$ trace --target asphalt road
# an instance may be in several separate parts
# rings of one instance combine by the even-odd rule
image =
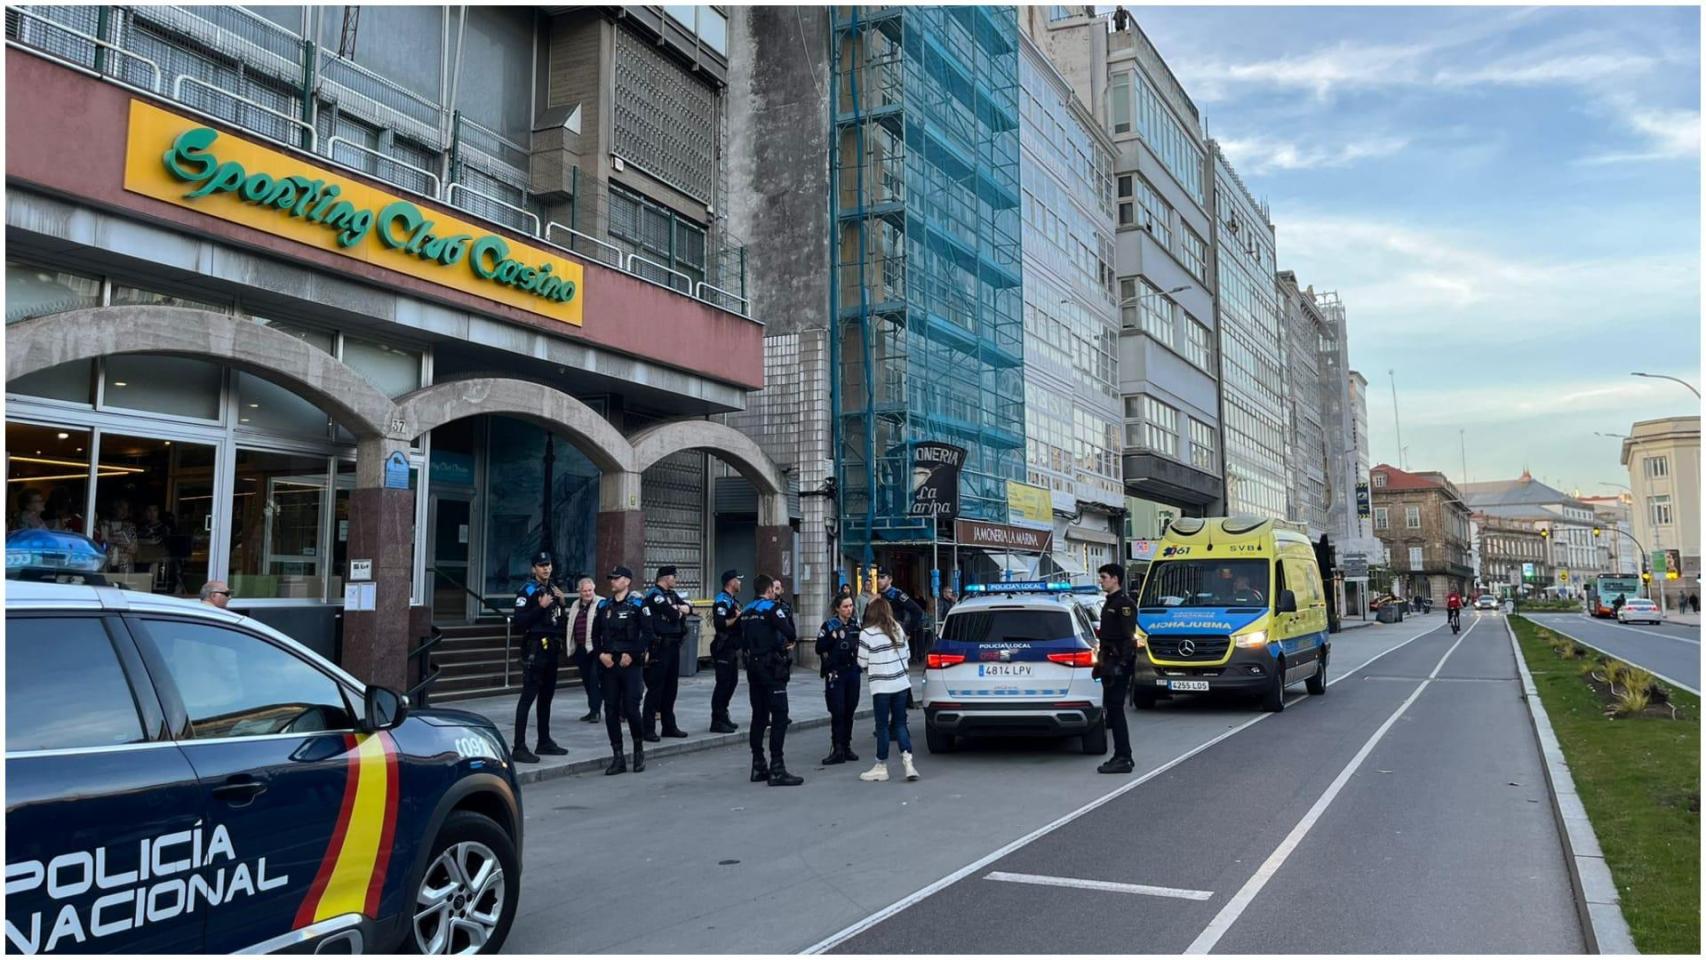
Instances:
[[[1658,625],[1640,624],[1621,624],[1611,620],[1594,619],[1582,614],[1552,614],[1530,613],[1522,616],[1618,658],[1637,665],[1668,681],[1699,696],[1702,652],[1699,627],[1672,623]]]
[[[790,736],[789,765],[808,780],[798,789],[748,784],[743,746],[653,761],[643,775],[579,776],[526,786],[527,839],[520,911],[505,950],[546,953],[783,953],[817,947],[852,952],[1179,952],[1192,943],[1401,703],[1419,688],[1453,641],[1440,615],[1348,632],[1335,638],[1334,685],[1326,698],[1308,698],[1298,686],[1285,714],[1261,715],[1249,702],[1188,698],[1135,717],[1137,776],[1102,777],[1071,742],[994,741],[945,757],[918,750],[921,781],[866,784],[856,778],[874,757],[868,728],[854,738],[864,762],[820,769],[828,731]],[[1508,641],[1496,620],[1475,630],[1368,755],[1219,943],[1221,951],[1581,951],[1582,945],[1533,739],[1517,690]],[[1210,895],[1199,901],[985,879],[993,871],[1185,888]],[[814,684],[795,683],[794,697],[818,695]]]
[[[1579,953],[1585,950],[1561,845],[1508,638],[1496,615],[1467,620],[1461,640],[1439,628],[1285,712],[1199,753],[1085,816],[994,860],[831,946],[835,952],[1270,953]],[[1038,885],[1034,878],[1160,887],[1166,894],[1116,888]]]

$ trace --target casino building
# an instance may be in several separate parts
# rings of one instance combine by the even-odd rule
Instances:
[[[763,324],[748,307],[741,247],[721,219],[726,17],[717,7],[11,7],[7,10],[6,380],[7,530],[44,526],[81,532],[107,546],[112,577],[136,589],[193,597],[210,578],[229,582],[234,606],[333,656],[359,677],[406,689],[418,679],[412,653],[436,626],[461,633],[434,658],[447,671],[433,695],[472,696],[504,687],[501,612],[542,543],[558,554],[558,575],[675,563],[690,597],[713,595],[710,571],[730,566],[789,574],[792,547],[787,478],[752,440],[713,417],[742,410],[763,381]]]

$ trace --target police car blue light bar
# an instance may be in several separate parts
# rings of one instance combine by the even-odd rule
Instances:
[[[1072,592],[1075,588],[1069,582],[1034,580],[967,584],[964,589],[965,594],[1000,593],[1059,593]]]

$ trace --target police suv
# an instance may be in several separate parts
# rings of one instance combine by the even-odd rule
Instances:
[[[978,735],[1081,737],[1085,754],[1100,755],[1107,751],[1100,682],[1092,677],[1096,646],[1095,628],[1088,612],[1068,584],[1029,581],[969,585],[943,621],[940,634],[926,660],[924,706],[927,746],[932,753],[953,751],[959,738]]]
[[[520,895],[521,795],[503,738],[486,718],[462,711],[413,709],[395,692],[360,681],[261,622],[200,603],[97,585],[99,576],[36,577],[84,582],[6,581],[6,945],[8,952],[120,952],[170,954],[213,952],[495,952],[507,937]],[[21,553],[8,541],[8,577]]]

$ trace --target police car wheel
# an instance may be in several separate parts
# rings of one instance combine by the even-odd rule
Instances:
[[[957,748],[955,735],[926,726],[926,743],[928,751],[933,754],[946,753],[953,753]]]
[[[1098,723],[1092,729],[1081,736],[1081,748],[1083,755],[1100,756],[1106,754],[1108,750],[1108,733],[1107,728],[1104,724]]]
[[[430,954],[498,952],[506,938],[515,915],[518,891],[511,886],[510,879],[518,876],[514,846],[510,837],[490,818],[468,811],[458,811],[448,816],[433,845],[412,906],[412,924],[403,948],[411,952]]]

